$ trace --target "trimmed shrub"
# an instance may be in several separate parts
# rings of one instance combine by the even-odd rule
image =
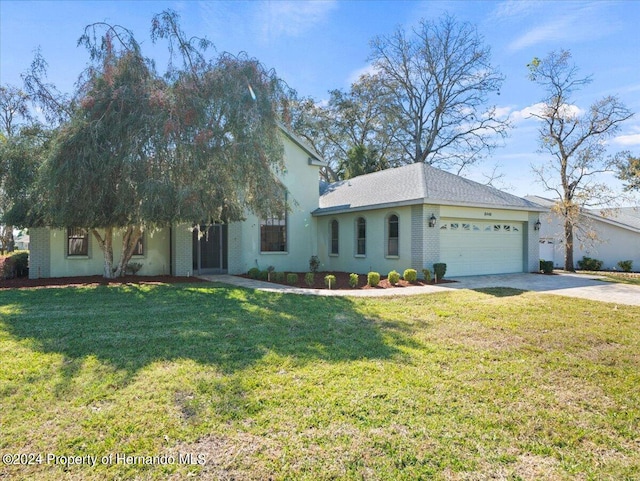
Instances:
[[[252,279],[258,279],[261,270],[256,267],[249,269],[248,274],[248,276]]]
[[[369,272],[367,276],[367,282],[369,286],[373,287],[377,287],[380,281],[380,274],[376,272]]]
[[[335,275],[333,275],[329,274],[324,277],[325,285],[330,289],[334,288],[336,285],[336,279]]]
[[[390,271],[387,278],[390,284],[393,286],[397,285],[400,279],[400,275],[397,271],[393,270],[391,271]]]
[[[446,263],[434,263],[433,265],[434,273],[435,277],[436,276],[437,280],[440,280],[444,278],[446,273],[446,269],[447,267]]]
[[[309,264],[309,270],[313,273],[317,273],[320,265],[320,262],[318,256],[313,255],[310,257]]]
[[[305,274],[304,280],[308,287],[309,286],[310,287],[314,285],[315,281],[315,275],[313,272],[309,272]]]
[[[15,250],[7,256],[12,258],[14,263],[15,275],[17,277],[24,277],[28,275],[29,251],[25,250]]]
[[[430,269],[426,268],[424,269],[422,269],[423,277],[424,277],[424,281],[428,283],[431,282],[431,273]]]
[[[602,269],[603,261],[595,259],[585,256],[577,262],[578,269],[583,270],[593,271],[597,271]]]
[[[287,283],[290,285],[294,285],[298,283],[298,275],[295,273],[289,273],[286,275]]]
[[[618,261],[617,266],[624,272],[631,272],[632,270],[633,261],[631,260],[626,260],[622,261]]]
[[[0,279],[10,279],[15,277],[16,275],[15,261],[13,257],[9,256],[0,257]]]
[[[554,266],[553,261],[540,260],[540,271],[541,271],[546,274],[550,274],[553,272]]]
[[[258,279],[260,280],[267,281],[269,278],[269,273],[267,270],[263,270],[259,272]]]
[[[352,272],[349,276],[349,284],[351,288],[356,288],[358,285],[359,280],[359,276],[357,274],[353,273]]]
[[[285,273],[283,272],[274,272],[272,275],[273,280],[280,283],[284,282],[285,278]]]
[[[404,280],[410,283],[415,283],[417,280],[417,271],[414,269],[407,269],[403,272],[403,276]]]

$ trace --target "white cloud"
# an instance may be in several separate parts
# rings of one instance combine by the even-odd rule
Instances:
[[[546,11],[544,16],[540,14],[540,18],[551,19],[531,28],[508,45],[507,50],[514,52],[545,42],[557,42],[572,43],[600,38],[608,35],[619,28],[621,21],[606,17],[606,3],[581,3],[567,2],[553,3],[545,2],[552,10]]]
[[[640,145],[640,132],[635,134],[631,134],[618,136],[614,138],[612,142],[619,145],[626,146],[636,146]]]
[[[491,19],[499,21],[508,21],[514,18],[525,16],[541,6],[543,2],[536,0],[507,0],[499,3],[491,14]]]
[[[353,71],[348,75],[347,80],[349,86],[356,82],[362,75],[373,74],[377,73],[377,69],[371,64],[370,64]]]
[[[545,104],[540,102],[528,106],[520,110],[513,110],[509,112],[509,118],[515,125],[530,119],[537,120],[535,116],[539,116],[543,114],[545,106]],[[583,114],[584,110],[575,105],[563,105],[562,114],[566,117],[575,117]],[[506,111],[510,107],[502,107],[498,109],[502,113]]]
[[[315,0],[303,2],[288,0],[280,1],[264,1],[259,4],[254,20],[260,24],[262,38],[267,41],[279,37],[298,37],[316,25],[325,21],[331,11],[337,7],[337,0]]]

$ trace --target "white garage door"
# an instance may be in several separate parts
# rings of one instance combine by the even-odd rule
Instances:
[[[523,271],[523,223],[510,221],[495,221],[489,222],[443,218],[439,224],[441,248],[441,261],[447,264],[447,277],[486,274],[513,273]]]

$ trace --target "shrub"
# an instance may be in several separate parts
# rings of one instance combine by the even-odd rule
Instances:
[[[285,278],[285,273],[283,272],[274,272],[272,278],[273,276],[274,281],[277,282],[281,283],[284,282]]]
[[[313,255],[310,257],[309,264],[309,270],[313,273],[317,273],[320,265],[320,262],[318,256]]]
[[[422,269],[423,277],[424,277],[424,281],[428,283],[431,282],[431,273],[430,269],[426,268],[424,269]]]
[[[125,273],[129,273],[135,276],[138,272],[143,266],[141,263],[134,262],[126,264]]]
[[[380,274],[376,272],[369,272],[367,276],[367,282],[369,286],[374,287],[378,286],[378,285],[380,281]]]
[[[577,262],[578,267],[580,270],[597,271],[602,269],[603,261],[595,259],[585,256]]]
[[[0,257],[0,279],[7,279],[14,278],[16,275],[15,261],[13,257],[9,256]]]
[[[17,277],[23,277],[28,275],[29,251],[23,250],[18,250],[7,255],[12,258],[14,263],[15,275]]]
[[[554,266],[553,261],[540,260],[540,271],[541,271],[546,274],[550,274],[553,272]]]
[[[397,285],[397,284],[400,279],[400,275],[397,271],[393,270],[389,272],[388,277],[387,277],[390,284],[394,286]]]
[[[315,281],[315,275],[313,272],[309,272],[305,274],[304,280],[306,284],[310,287],[314,285]]]
[[[290,285],[294,285],[298,283],[298,275],[295,273],[289,273],[286,275],[287,283]]]
[[[417,271],[414,269],[407,269],[403,272],[403,276],[404,280],[410,283],[415,283],[417,280]]]
[[[447,269],[446,263],[435,263],[433,265],[434,271],[434,275],[435,275],[437,280],[440,280],[444,278],[446,273],[446,267]]]
[[[359,276],[357,274],[353,273],[352,272],[349,276],[349,286],[352,288],[356,288],[358,285],[359,280]]]
[[[258,279],[261,270],[256,267],[249,269],[248,274],[249,277],[253,279]]]
[[[325,283],[326,286],[330,289],[332,289],[336,284],[336,276],[334,275],[328,274],[330,275],[326,275],[324,279]]]
[[[269,279],[269,272],[266,270],[261,270],[258,275],[258,279],[261,280],[265,281]]]
[[[623,261],[618,261],[617,266],[624,272],[630,272],[632,271],[632,267],[633,261],[631,260],[625,260]]]

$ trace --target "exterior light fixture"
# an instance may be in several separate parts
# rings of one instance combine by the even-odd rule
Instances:
[[[435,227],[436,223],[436,219],[437,220],[434,214],[432,213],[429,219],[429,224],[428,222],[429,227]]]
[[[534,225],[534,229],[535,231],[539,231],[541,226],[541,223],[539,219],[538,219]]]

